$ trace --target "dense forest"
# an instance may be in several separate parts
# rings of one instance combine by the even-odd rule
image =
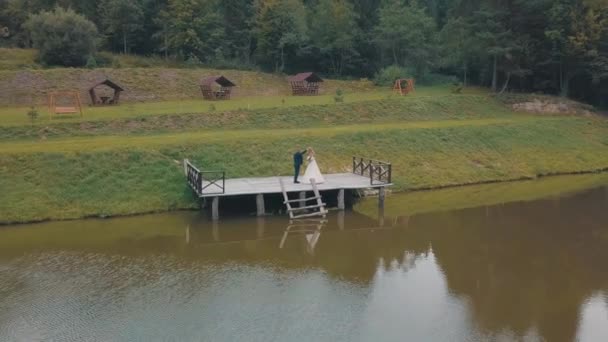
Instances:
[[[486,86],[497,92],[512,91],[540,92],[565,96],[608,107],[608,0],[220,0],[0,0],[0,45],[11,47],[33,47],[39,49],[41,62],[51,65],[83,66],[104,64],[97,52],[105,50],[121,53],[151,55],[184,61],[189,64],[228,68],[247,68],[288,73],[305,70],[314,70],[337,78],[374,77],[383,84],[397,77],[414,76],[419,83],[456,82]]]

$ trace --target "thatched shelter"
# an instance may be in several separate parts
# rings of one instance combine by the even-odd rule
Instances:
[[[320,85],[323,81],[323,79],[313,72],[306,72],[304,73],[299,73],[293,76],[289,77],[289,81],[291,85],[293,95],[318,95],[319,91]]]
[[[204,99],[209,100],[226,100],[230,99],[231,95],[232,87],[235,87],[236,85],[225,77],[221,75],[217,76],[210,76],[202,79],[200,84],[200,88]]]

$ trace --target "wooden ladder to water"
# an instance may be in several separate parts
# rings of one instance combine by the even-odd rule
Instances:
[[[297,219],[320,216],[324,218],[327,214],[327,211],[325,207],[326,204],[322,202],[322,199],[317,187],[314,179],[311,179],[312,188],[314,195],[313,197],[289,200],[283,181],[280,177],[279,180],[284,199],[284,203],[286,206],[290,219]],[[316,204],[310,205],[306,205],[306,201],[316,200]],[[293,207],[291,204],[299,202],[299,207]]]

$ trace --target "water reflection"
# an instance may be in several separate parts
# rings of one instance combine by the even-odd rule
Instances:
[[[327,223],[327,219],[293,219],[295,220],[290,220],[289,225],[286,227],[278,247],[283,248],[289,234],[297,234],[303,237],[309,254],[313,255],[315,247],[320,237],[322,228]]]
[[[389,206],[386,213],[333,213],[324,221],[289,222],[283,218],[270,217],[209,223],[196,213],[135,217],[122,219],[64,222],[0,229],[0,340],[186,340],[201,339],[205,340],[458,341],[516,340],[537,341],[608,341],[608,267],[608,189],[598,188],[571,195],[532,201],[522,201],[415,214],[411,207],[397,208]],[[392,195],[387,204],[399,199]]]

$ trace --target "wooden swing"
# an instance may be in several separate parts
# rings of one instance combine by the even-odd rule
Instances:
[[[59,92],[50,92],[48,95],[48,101],[49,113],[54,115],[73,114],[79,113],[81,117],[83,116],[82,107],[80,97],[78,92],[74,91],[63,91]]]
[[[401,95],[406,95],[414,90],[415,79],[397,79],[394,84],[393,90]],[[403,86],[405,83],[405,87]]]

